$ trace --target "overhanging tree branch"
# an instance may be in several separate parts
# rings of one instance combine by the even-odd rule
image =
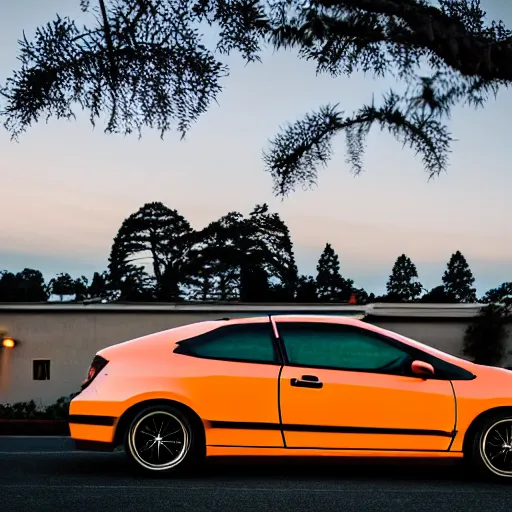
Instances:
[[[261,46],[268,41],[275,47],[295,47],[300,57],[316,62],[318,70],[333,75],[349,75],[358,70],[380,76],[394,76],[406,84],[405,93],[390,95],[381,108],[363,107],[352,116],[346,117],[328,109],[312,115],[274,139],[271,151],[264,155],[265,165],[275,179],[275,191],[282,195],[299,183],[311,185],[316,179],[317,167],[326,165],[332,151],[331,141],[334,134],[344,129],[347,136],[348,158],[355,172],[361,172],[365,135],[375,122],[421,154],[429,176],[434,176],[446,168],[451,138],[443,121],[457,104],[483,105],[491,95],[512,84],[512,33],[500,22],[488,22],[478,0],[415,0],[114,0],[81,0],[85,12],[95,11],[96,25],[79,30],[73,20],[59,18],[36,31],[33,41],[21,40],[21,66],[0,90],[3,101],[0,111],[6,127],[15,138],[43,116],[72,118],[76,104],[88,111],[93,125],[102,114],[107,116],[106,132],[141,133],[144,128],[157,128],[163,136],[175,124],[182,137],[217,97],[228,70],[218,57],[238,50],[246,62],[258,61]],[[205,24],[216,25],[219,39],[208,49],[200,29]]]
[[[99,2],[102,18],[103,27],[105,38],[109,62],[110,64],[110,72],[111,78],[110,82],[112,89],[115,89],[117,81],[118,72],[116,62],[114,55],[114,46],[112,34],[105,4],[104,0],[99,0]]]
[[[448,148],[452,139],[447,129],[432,116],[421,117],[415,113],[411,115],[401,110],[398,96],[391,93],[385,98],[383,106],[378,108],[373,105],[363,107],[354,116],[344,117],[343,113],[336,110],[337,106],[324,106],[316,113],[306,115],[304,119],[287,126],[271,142],[271,148],[264,156],[266,168],[273,178],[276,194],[283,196],[295,190],[298,185],[310,187],[316,183],[318,167],[325,167],[332,155],[332,138],[341,131],[345,130],[347,137],[348,160],[356,174],[361,172],[365,138],[372,126],[376,124],[387,130],[404,144],[412,148],[422,156],[424,164],[431,177],[438,174],[446,169]]]

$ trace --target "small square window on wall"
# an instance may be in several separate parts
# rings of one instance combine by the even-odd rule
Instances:
[[[33,366],[32,368],[33,376],[33,380],[50,380],[50,360],[46,359],[37,359],[32,362]]]

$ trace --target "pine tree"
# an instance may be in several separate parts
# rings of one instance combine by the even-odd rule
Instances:
[[[422,284],[418,281],[418,275],[416,267],[408,256],[403,254],[397,258],[393,267],[392,272],[386,285],[389,299],[394,301],[403,302],[413,301],[417,299],[423,290]]]
[[[316,279],[318,299],[322,301],[343,301],[348,300],[353,289],[353,281],[342,277],[340,273],[340,265],[339,258],[332,247],[331,244],[327,243],[318,261],[317,270],[318,274]]]
[[[476,296],[476,289],[472,287],[475,279],[465,258],[460,251],[456,251],[451,257],[446,270],[442,278],[446,293],[454,303],[474,303],[477,301]]]

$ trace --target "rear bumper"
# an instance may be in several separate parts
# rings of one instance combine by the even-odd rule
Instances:
[[[77,449],[100,451],[110,450],[110,445],[114,445],[116,430],[121,416],[124,411],[124,402],[117,400],[112,400],[112,393],[104,389],[106,375],[101,371],[100,374],[70,402],[68,422],[71,439],[75,441]],[[97,391],[100,384],[103,390],[101,394]]]
[[[69,428],[71,438],[76,441],[82,441],[86,443],[101,443],[112,444],[114,440],[117,418],[104,416],[84,415],[75,415],[71,414],[69,417]]]
[[[115,432],[118,421],[117,415],[109,414],[113,408],[106,407],[104,402],[85,400],[79,395],[71,401],[68,421],[69,425],[70,436],[75,442],[94,443],[103,443],[112,444],[114,441]],[[83,448],[78,448],[88,450],[92,448],[85,448],[89,444],[82,444]]]

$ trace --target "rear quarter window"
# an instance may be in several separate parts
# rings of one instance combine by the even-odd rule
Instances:
[[[279,364],[279,357],[272,336],[270,323],[234,325],[222,327],[195,337],[179,342],[174,352],[180,354],[209,359],[271,364]]]

